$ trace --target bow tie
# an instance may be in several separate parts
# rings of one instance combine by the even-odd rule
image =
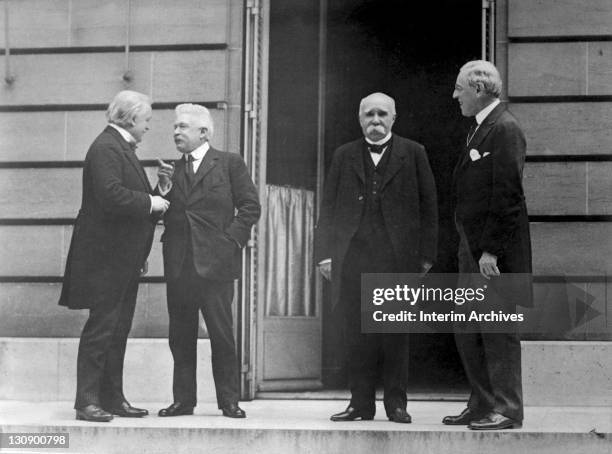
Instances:
[[[385,148],[389,145],[389,141],[386,142],[378,145],[372,144],[368,144],[368,148],[370,153],[379,154],[381,154]]]

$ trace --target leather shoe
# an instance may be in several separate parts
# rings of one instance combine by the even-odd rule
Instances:
[[[91,404],[76,410],[76,419],[81,420],[95,422],[108,422],[113,419],[113,415],[107,412],[97,405]]]
[[[186,415],[193,415],[194,407],[185,405],[180,402],[175,402],[168,407],[160,410],[159,409],[158,416],[163,417],[168,417]]]
[[[232,418],[246,418],[246,414],[245,411],[240,408],[237,403],[233,403],[221,408],[223,416],[224,416]]]
[[[108,412],[118,416],[125,417],[130,417],[137,418],[145,416],[149,414],[148,410],[144,409],[137,408],[130,405],[128,401],[122,401],[119,405],[108,408]]]
[[[388,419],[393,422],[402,423],[411,423],[411,417],[404,408],[395,408],[395,409],[391,411],[388,415]]]
[[[367,411],[359,410],[353,407],[348,406],[345,411],[332,415],[330,418],[331,421],[353,421],[358,419],[363,420],[372,420],[374,417],[374,411]]]
[[[478,420],[484,417],[485,413],[475,411],[469,408],[465,408],[459,415],[451,415],[443,417],[442,423],[446,425],[468,425],[473,421]]]
[[[472,421],[469,425],[469,429],[476,430],[498,430],[505,429],[522,428],[522,423],[495,412],[490,412],[484,417],[476,421]]]

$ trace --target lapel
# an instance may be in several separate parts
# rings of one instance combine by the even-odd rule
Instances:
[[[204,177],[216,166],[219,159],[219,152],[211,147],[210,147],[203,159],[201,163],[195,176],[193,185],[189,194],[189,201],[192,202],[203,195],[201,192],[196,191],[196,189]]]
[[[151,193],[152,189],[150,183],[142,165],[136,156],[135,152],[130,145],[121,135],[117,130],[110,126],[107,126],[106,131],[112,135],[121,147],[131,165],[133,166],[140,178],[142,182],[147,189],[147,192]]]
[[[403,164],[403,162],[406,157],[406,153],[404,148],[399,146],[400,145],[398,137],[394,135],[392,144],[391,149],[389,149],[384,153],[391,152],[389,159],[387,163],[387,167],[384,172],[384,177],[380,189],[382,192],[388,183],[395,175],[399,171]]]
[[[195,188],[198,184],[210,170],[215,167],[218,159],[218,153],[211,146],[206,153],[199,167],[194,179],[193,188]]]
[[[356,146],[352,149],[350,154],[350,158],[352,162],[352,167],[360,179],[363,184],[365,184],[365,172],[363,158],[364,140],[362,139],[356,143]]]
[[[457,165],[455,168],[454,174],[459,172],[459,170],[465,166],[470,160],[469,155],[469,150],[473,149],[477,149],[487,136],[500,116],[505,110],[503,103],[500,103],[485,119],[481,125],[478,128],[471,141],[465,147],[462,155],[458,161]]]
[[[467,163],[469,159],[469,155],[470,145],[473,141],[473,138],[468,145],[463,147],[462,152],[458,160],[454,170],[453,175],[457,174],[460,168],[461,168]]]

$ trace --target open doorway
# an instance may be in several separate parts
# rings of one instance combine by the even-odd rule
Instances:
[[[268,104],[267,185],[312,190],[316,199],[318,177],[326,170],[336,147],[361,136],[357,116],[359,100],[373,91],[383,91],[395,99],[398,113],[393,132],[422,143],[426,146],[438,189],[440,222],[439,255],[433,272],[456,272],[455,250],[457,242],[451,215],[449,182],[458,151],[456,147],[465,133],[466,126],[451,95],[458,69],[466,61],[479,57],[481,46],[481,2],[477,0],[445,0],[411,3],[400,0],[270,0],[270,42]],[[460,392],[466,388],[466,382],[452,335],[415,335],[411,338],[410,383],[411,391],[430,393]],[[319,305],[312,301],[314,321],[320,323],[320,344],[309,349],[320,348],[317,380],[311,370],[310,383],[329,388],[343,388],[346,384],[343,349],[337,328],[341,322],[330,312],[325,285]],[[325,58],[319,59],[320,39],[324,42]],[[290,389],[300,389],[297,380]],[[274,342],[282,342],[282,336]]]

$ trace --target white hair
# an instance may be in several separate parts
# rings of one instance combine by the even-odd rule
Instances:
[[[151,109],[151,101],[148,96],[138,92],[129,90],[125,90],[118,93],[111,102],[107,108],[106,115],[108,122],[124,128],[131,128],[134,124],[134,119],[136,115],[148,109]]]
[[[214,127],[212,117],[209,111],[206,107],[196,104],[188,103],[176,105],[175,112],[176,116],[183,114],[189,115],[194,118],[197,123],[198,127],[206,128],[208,133],[207,135],[208,141],[213,137]]]
[[[459,72],[465,74],[469,85],[474,88],[482,90],[486,94],[492,97],[500,97],[502,90],[502,81],[498,70],[491,62],[483,60],[475,60],[469,62],[462,66]]]
[[[380,92],[375,92],[363,98],[360,103],[359,108],[359,112],[360,116],[363,111],[365,104],[370,100],[378,98],[378,100],[388,103],[390,106],[391,114],[394,115],[396,114],[395,102],[394,99],[384,93]]]

